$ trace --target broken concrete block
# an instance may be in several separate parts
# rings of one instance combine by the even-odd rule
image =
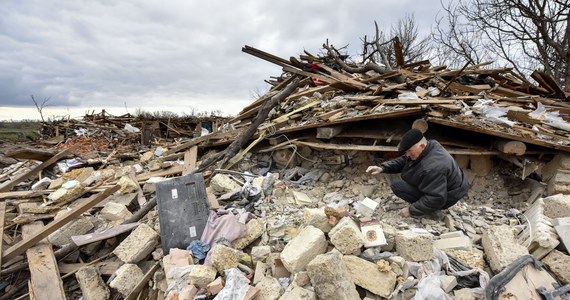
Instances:
[[[108,221],[115,223],[121,223],[131,217],[132,217],[132,214],[124,204],[120,204],[115,202],[108,202],[103,208],[100,213],[101,217]]]
[[[553,250],[550,254],[545,257],[542,261],[557,277],[563,285],[570,284],[570,256],[563,253],[557,250]]]
[[[216,295],[222,290],[224,286],[224,282],[222,277],[218,277],[213,281],[209,283],[206,287],[208,294],[212,295]]]
[[[465,264],[473,268],[479,268],[483,269],[485,264],[483,251],[478,249],[474,248],[470,250],[448,249],[443,250],[445,253],[453,256]]]
[[[570,225],[559,225],[554,227],[554,228],[562,243],[564,247],[567,251],[570,249]]]
[[[272,277],[266,277],[259,282],[255,287],[261,290],[255,298],[257,300],[278,300],[284,291],[283,287],[282,287],[277,279]]]
[[[334,250],[325,254],[321,254],[315,257],[307,266],[307,271],[311,280],[312,285],[315,289],[318,299],[326,299],[349,300],[360,299],[359,295],[353,282],[350,277],[348,270],[342,259],[342,254],[335,250]]]
[[[557,195],[550,196],[543,199],[544,201],[544,215],[552,219],[566,217],[570,217],[570,195],[557,194]]]
[[[61,246],[71,243],[72,241],[71,237],[77,235],[82,235],[87,233],[94,228],[94,225],[89,218],[83,217],[70,222],[66,224],[48,236],[48,240],[54,245]]]
[[[126,263],[119,268],[115,273],[115,278],[111,281],[110,286],[115,289],[120,293],[126,297],[136,286],[142,279],[144,277],[144,273],[142,271],[138,266],[134,264]]]
[[[424,230],[412,229],[410,230],[400,231],[396,236],[396,250],[400,256],[409,261],[417,261],[415,262],[430,260],[434,257],[433,244],[433,235]]]
[[[379,203],[367,197],[362,200],[362,201],[358,202],[357,211],[358,214],[365,217],[371,217],[376,209]]]
[[[47,198],[55,203],[62,204],[69,202],[76,199],[84,192],[85,188],[76,180],[72,180],[64,183],[61,187],[49,195]]]
[[[472,246],[471,241],[469,237],[464,235],[462,231],[456,231],[440,235],[440,239],[434,240],[433,246],[440,249],[454,249],[467,250],[471,250]]]
[[[473,296],[473,292],[471,288],[462,288],[464,289],[457,290],[454,292],[455,298],[455,300],[475,300],[475,297]]]
[[[278,299],[280,300],[317,300],[316,294],[314,292],[304,288],[300,286],[295,285],[288,289],[287,289],[283,295]]]
[[[120,190],[119,190],[121,194],[125,194],[134,192],[138,191],[140,185],[128,176],[126,175],[120,178],[117,183],[120,187]]]
[[[393,251],[395,247],[396,243],[395,238],[397,234],[398,230],[394,227],[390,225],[386,224],[382,224],[382,227],[384,235],[386,239],[386,245],[382,245],[381,248],[382,251]]]
[[[445,291],[447,293],[451,292],[457,285],[457,279],[455,276],[441,275],[440,276],[441,286],[440,284],[441,289]]]
[[[103,280],[97,268],[93,266],[88,266],[80,269],[76,272],[75,276],[78,282],[82,292],[83,299],[88,300],[105,300],[110,299],[110,291],[109,289]]]
[[[282,254],[278,253],[271,253],[266,260],[269,267],[271,271],[271,275],[276,278],[289,278],[291,274],[284,265],[280,255]]]
[[[555,230],[551,224],[551,219],[545,215],[546,206],[544,198],[539,198],[534,203],[534,204],[525,211],[524,215],[528,221],[528,226],[524,228],[524,230],[518,234],[517,239],[519,244],[528,245],[528,251],[537,259],[541,259],[549,253],[553,249],[557,247],[560,242]]]
[[[353,255],[345,255],[343,259],[352,281],[357,285],[375,294],[385,298],[388,298],[395,286],[397,277],[393,271],[381,272],[376,264],[373,263]]]
[[[552,225],[555,226],[570,225],[570,217],[564,217],[562,218],[557,218],[552,220]]]
[[[258,261],[255,266],[254,279],[253,277],[252,283],[255,284],[256,284],[266,277],[267,265],[266,263],[259,261]]]
[[[216,244],[212,250],[211,259],[212,265],[220,274],[224,274],[224,270],[233,268],[237,267],[241,258],[244,254],[243,252],[220,244]]]
[[[187,250],[179,249],[175,248],[171,248],[168,255],[164,256],[163,261],[164,272],[166,278],[167,284],[170,284],[171,280],[174,278],[173,269],[179,267],[183,267],[192,264],[191,252]]]
[[[204,288],[216,278],[216,274],[217,272],[215,268],[209,266],[201,265],[194,265],[188,276],[189,283],[196,286],[200,288]]]
[[[32,185],[31,190],[36,191],[43,190],[47,189],[50,185],[52,180],[48,177],[45,177],[40,180]]]
[[[328,218],[325,213],[325,211],[323,207],[319,208],[304,208],[304,225],[311,225],[319,229],[325,233],[327,233],[331,230],[333,226],[329,222]]]
[[[226,193],[230,192],[233,193],[240,192],[241,190],[241,186],[239,185],[233,180],[228,176],[223,174],[217,174],[213,176],[210,182],[210,187],[214,189],[217,193]]]
[[[251,255],[253,260],[255,261],[259,261],[264,262],[271,252],[271,247],[269,246],[255,246],[251,248]]]
[[[335,227],[333,227],[329,233],[329,237],[331,242],[341,253],[346,254],[359,254],[361,249],[364,244],[364,238],[360,229],[356,223],[349,217],[344,217],[339,221]]]
[[[239,250],[243,249],[249,245],[263,234],[264,230],[264,223],[263,219],[251,219],[246,225],[246,232],[244,236],[233,241],[232,243],[232,247]]]
[[[141,223],[135,230],[131,232],[127,238],[126,238],[117,246],[113,252],[119,259],[126,263],[138,263],[155,250],[155,249],[159,242],[159,234],[149,226],[143,223]]]
[[[497,273],[516,260],[518,257],[529,254],[527,248],[519,244],[515,239],[515,237],[511,227],[506,225],[500,226],[491,226],[483,233],[482,244],[490,266],[493,271]]]
[[[318,201],[315,199],[304,193],[296,191],[292,191],[292,193],[294,200],[297,205],[306,206],[310,206],[315,205]]]
[[[313,226],[307,226],[295,237],[286,245],[280,255],[280,257],[285,267],[289,272],[294,273],[304,270],[308,263],[318,255],[325,252],[328,244],[324,234],[321,230]]]
[[[297,284],[298,286],[302,287],[310,283],[310,279],[308,274],[306,271],[302,271],[300,272],[299,272],[294,275],[293,282]]]

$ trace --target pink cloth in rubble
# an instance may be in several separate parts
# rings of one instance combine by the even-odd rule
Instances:
[[[206,265],[211,265],[210,258],[210,254],[218,239],[223,238],[231,242],[245,235],[246,231],[246,225],[240,221],[240,215],[235,215],[230,213],[219,215],[214,211],[211,210],[205,228],[201,237],[201,241],[209,245],[210,245],[210,250],[207,255],[205,262]]]

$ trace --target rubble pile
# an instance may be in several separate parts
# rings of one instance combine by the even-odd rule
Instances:
[[[270,81],[272,89],[232,119],[210,123],[212,130],[202,131],[204,121],[180,131],[181,125],[166,124],[168,129],[181,134],[154,136],[129,117],[98,117],[54,126],[53,136],[62,140],[49,148],[0,149],[4,162],[0,175],[0,292],[0,299],[29,298],[62,299],[485,299],[541,299],[564,294],[570,279],[568,272],[570,237],[569,153],[566,94],[540,71],[533,76],[540,85],[535,87],[507,69],[485,69],[482,64],[452,71],[425,61],[389,68],[379,64],[350,64],[332,46],[324,45],[328,55],[319,57],[306,53],[289,61],[247,46],[243,51],[282,66],[285,74]],[[440,140],[469,176],[471,187],[467,196],[441,215],[402,219],[397,212],[407,204],[390,193],[391,174],[371,175],[365,172],[367,167],[398,156],[397,143],[410,127],[421,128],[427,137]],[[120,143],[98,147],[111,137]]]

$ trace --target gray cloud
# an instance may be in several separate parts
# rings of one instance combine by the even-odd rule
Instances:
[[[241,52],[241,47],[247,44],[286,58],[300,54],[304,48],[316,55],[326,39],[337,46],[350,44],[353,52],[359,51],[361,36],[374,34],[373,21],[377,20],[386,29],[407,13],[414,13],[422,30],[429,29],[440,6],[438,2],[404,0],[374,1],[370,0],[308,1],[303,2],[246,0],[242,1],[90,1],[33,0],[29,1],[5,1],[0,8],[0,106],[31,106],[30,94],[40,98],[50,97],[50,105],[70,107],[156,107],[158,102],[162,106],[192,107],[201,110],[221,109],[229,113],[236,113],[251,100],[251,91],[267,89],[263,80],[281,73],[280,68]]]

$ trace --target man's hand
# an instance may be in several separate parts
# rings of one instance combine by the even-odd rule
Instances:
[[[411,216],[409,208],[409,206],[407,207],[405,207],[400,210],[400,216],[405,217],[409,217]]]
[[[367,173],[372,173],[370,174],[375,175],[383,172],[383,168],[378,166],[369,166],[366,170]]]

